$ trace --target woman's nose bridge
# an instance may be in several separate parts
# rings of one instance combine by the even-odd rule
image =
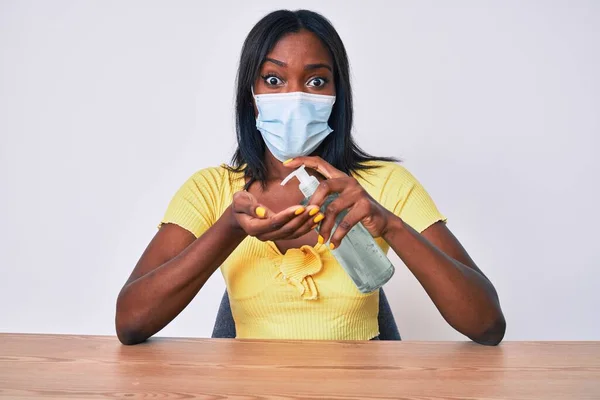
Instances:
[[[298,77],[290,76],[287,83],[286,88],[286,92],[301,92],[306,91],[307,87],[304,85],[303,78],[305,77]]]

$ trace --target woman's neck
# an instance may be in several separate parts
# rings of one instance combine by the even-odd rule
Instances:
[[[267,181],[282,181],[286,177],[293,171],[285,167],[282,162],[277,159],[271,154],[267,151],[265,155],[266,172],[266,177]]]

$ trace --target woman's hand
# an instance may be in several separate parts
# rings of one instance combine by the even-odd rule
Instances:
[[[386,209],[371,197],[355,178],[349,176],[335,168],[319,157],[298,157],[283,163],[287,168],[294,169],[303,165],[318,172],[327,179],[321,182],[318,188],[311,198],[309,205],[321,207],[327,197],[333,193],[339,193],[339,197],[329,204],[325,212],[325,218],[321,223],[320,234],[325,242],[329,240],[334,249],[339,246],[343,238],[351,228],[360,221],[373,237],[384,237],[389,222],[396,216]],[[348,213],[340,222],[334,233],[330,238],[336,219],[339,213],[348,208]]]
[[[241,231],[262,241],[288,240],[297,238],[306,234],[312,229],[316,228],[317,224],[323,217],[319,212],[319,207],[313,206],[304,207],[300,205],[290,207],[278,213],[274,213],[265,206],[258,203],[255,197],[250,193],[246,191],[241,191],[234,194],[232,204],[230,208],[232,225],[235,230]]]

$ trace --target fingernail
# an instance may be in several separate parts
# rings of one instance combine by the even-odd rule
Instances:
[[[318,237],[318,242],[319,244],[323,244],[324,243],[324,239],[320,234]]]
[[[291,158],[283,162],[284,165],[289,163],[290,162],[294,160],[295,159]]]
[[[305,210],[305,208],[303,207],[301,207],[297,209],[294,214],[297,216],[298,215],[302,214]]]
[[[331,242],[329,246],[331,250],[334,250],[335,249],[335,245],[332,243]]]
[[[264,217],[266,213],[266,210],[262,207],[257,207],[255,211],[257,215],[261,218],[265,218]]]
[[[315,216],[314,223],[318,223],[324,219],[326,217],[323,214],[319,214],[316,218]]]
[[[318,226],[318,224],[316,224],[312,226],[311,229],[312,230],[316,229]]]
[[[313,216],[319,212],[319,208],[318,207],[314,207],[316,208],[311,209],[309,213],[310,216]]]

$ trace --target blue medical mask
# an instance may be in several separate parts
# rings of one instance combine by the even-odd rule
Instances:
[[[258,115],[256,119],[256,127],[260,131],[267,146],[275,158],[283,162],[288,159],[311,154],[333,130],[327,125],[336,98],[335,96],[311,94],[300,92],[291,93],[282,93],[254,95],[255,103],[258,110]]]

